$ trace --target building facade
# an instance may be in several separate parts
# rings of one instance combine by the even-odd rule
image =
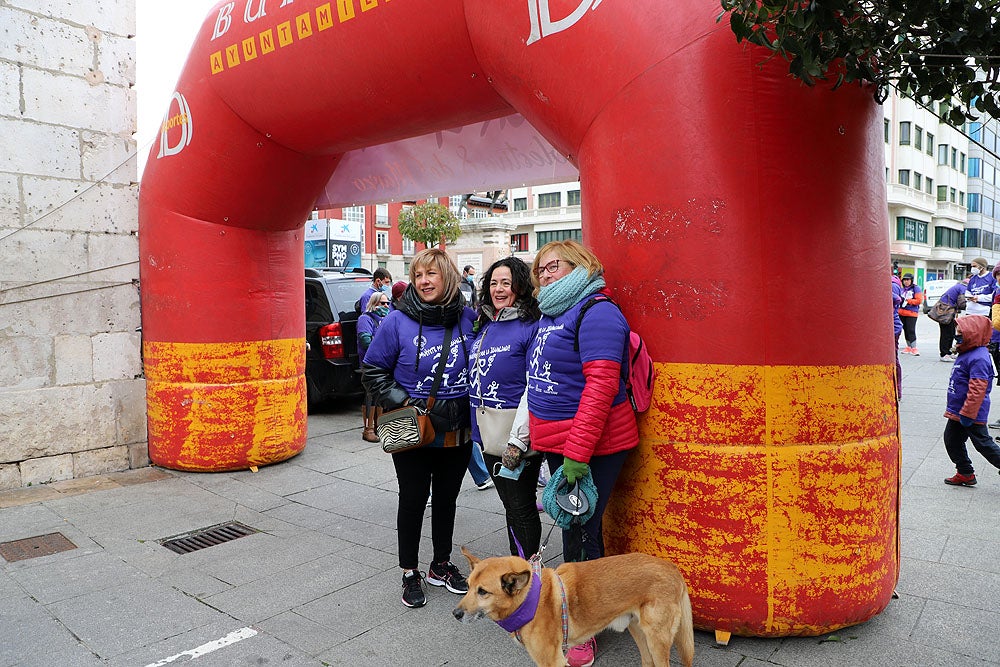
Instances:
[[[145,387],[140,353],[137,221],[135,70],[135,0],[110,0],[99,3],[0,3],[0,297],[0,490],[147,466]]]

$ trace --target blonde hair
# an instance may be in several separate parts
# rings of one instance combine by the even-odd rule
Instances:
[[[411,285],[416,282],[415,274],[418,268],[434,268],[443,278],[443,296],[434,303],[439,304],[451,303],[459,294],[459,285],[462,278],[460,272],[452,259],[443,251],[437,248],[428,248],[415,255],[409,269],[409,278]]]
[[[390,297],[381,291],[375,291],[369,298],[366,304],[365,312],[373,312],[381,302],[383,298],[389,299]]]
[[[531,278],[537,294],[540,284],[537,272],[539,267],[541,257],[553,252],[559,259],[570,263],[575,267],[584,267],[588,272],[588,277],[592,278],[599,275],[603,275],[604,269],[602,264],[593,252],[578,242],[570,240],[548,242],[536,254],[531,267]]]

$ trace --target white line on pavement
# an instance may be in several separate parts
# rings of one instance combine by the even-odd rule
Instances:
[[[244,627],[229,634],[221,638],[204,644],[195,648],[166,658],[154,663],[148,665],[145,667],[161,667],[170,663],[180,658],[188,656],[193,660],[199,657],[256,635],[257,631],[249,627]]]

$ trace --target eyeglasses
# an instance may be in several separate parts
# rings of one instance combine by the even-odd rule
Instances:
[[[377,303],[380,305],[390,305],[390,302],[387,300],[382,300]]]
[[[559,270],[560,263],[566,260],[554,260],[543,266],[539,266],[536,270],[536,275],[540,278],[546,273],[553,274]],[[572,266],[576,266],[571,262],[566,261],[566,264]]]

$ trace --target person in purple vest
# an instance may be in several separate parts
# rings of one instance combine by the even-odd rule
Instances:
[[[988,262],[984,257],[972,259],[971,266],[971,274],[965,294],[967,300],[966,315],[981,315],[989,317],[995,288],[997,284],[997,280],[992,273],[987,271]]]
[[[477,336],[470,350],[470,395],[473,441],[482,447],[486,466],[492,473],[497,492],[505,509],[508,541],[512,555],[519,555],[518,543],[526,558],[537,553],[540,547],[541,525],[536,506],[537,481],[542,461],[542,454],[530,448],[526,391],[527,381],[527,353],[536,335],[540,313],[533,291],[529,267],[519,258],[506,257],[493,264],[484,272],[479,300],[479,316],[476,322]]]
[[[468,348],[473,338],[474,312],[466,306],[459,290],[460,272],[445,252],[433,247],[416,254],[409,270],[410,283],[399,300],[398,308],[384,317],[363,361],[363,383],[375,403],[387,411],[411,404],[425,409],[440,364],[444,364],[442,378],[429,414],[437,437],[431,444],[392,455],[398,485],[397,530],[399,564],[402,569],[402,603],[410,608],[426,605],[424,578],[418,569],[421,531],[427,500],[433,485],[431,531],[433,555],[425,581],[460,595],[468,591],[467,580],[451,561],[457,499],[471,454],[470,410],[468,392]],[[450,332],[451,343],[445,346],[446,332]]]
[[[602,262],[588,249],[573,240],[549,242],[539,250],[532,267],[542,317],[528,357],[528,404],[532,447],[545,453],[550,469],[557,478],[559,465],[569,484],[591,473],[598,497],[593,516],[582,525],[582,530],[563,530],[563,558],[566,562],[596,559],[605,555],[601,519],[628,452],[639,444],[636,418],[625,390],[630,328],[618,307],[605,299],[589,307],[576,330],[581,307],[605,287]],[[593,664],[596,644],[593,638],[567,652],[567,662],[573,667]]]

